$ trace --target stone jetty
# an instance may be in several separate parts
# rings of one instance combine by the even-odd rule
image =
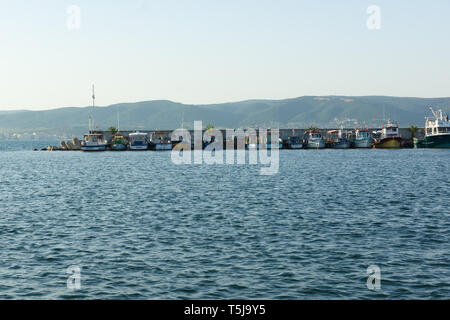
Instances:
[[[77,137],[73,137],[72,141],[60,141],[60,142],[59,146],[49,146],[46,148],[42,149],[43,152],[44,150],[51,151],[77,151],[81,150],[81,142]],[[36,149],[32,149],[36,151],[38,150]]]

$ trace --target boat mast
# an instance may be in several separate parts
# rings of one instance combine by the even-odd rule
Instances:
[[[92,117],[91,121],[92,125],[92,130],[95,130],[95,122],[93,117],[95,105],[95,96],[94,85],[92,85]]]
[[[117,106],[117,132],[120,132],[120,123],[119,110],[119,106]]]

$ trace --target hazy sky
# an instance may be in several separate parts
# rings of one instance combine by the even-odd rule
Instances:
[[[91,85],[95,82],[98,105],[158,99],[166,99],[186,103],[216,103],[257,98],[286,98],[307,95],[384,95],[430,97],[450,96],[450,0],[418,1],[406,0],[384,1],[344,0],[301,1],[297,0],[133,0],[123,1],[101,0],[0,0],[0,110],[24,108],[33,109],[90,105]],[[367,7],[377,4],[381,11],[381,29],[372,30],[367,27]],[[69,5],[80,6],[80,28],[76,29],[76,15],[67,13]]]

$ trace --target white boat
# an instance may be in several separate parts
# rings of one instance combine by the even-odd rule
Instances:
[[[149,144],[150,151],[151,150],[158,151],[168,151],[172,150],[173,146],[172,142],[169,138],[161,136],[160,135],[157,139],[153,139],[153,135],[154,136],[152,133],[152,138]]]
[[[320,131],[316,130],[310,130],[305,133],[305,148],[308,149],[321,149],[325,148],[325,142]]]
[[[103,133],[95,132],[93,131],[85,135],[81,144],[81,150],[84,151],[104,151],[106,150],[107,142],[104,138],[104,137]]]
[[[355,138],[353,141],[353,147],[356,148],[371,148],[374,141],[369,130],[367,129],[357,129],[355,134]]]
[[[149,144],[148,138],[148,134],[146,133],[139,132],[129,133],[129,150],[133,151],[148,150],[148,142]]]
[[[81,144],[81,151],[106,151],[107,142],[102,132],[100,131],[95,131],[96,127],[93,115],[95,106],[95,97],[94,84],[92,87],[92,111],[89,117],[89,133],[84,135]]]

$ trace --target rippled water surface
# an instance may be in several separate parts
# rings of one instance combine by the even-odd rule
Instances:
[[[450,298],[450,150],[280,150],[280,171],[274,176],[259,176],[259,165],[173,165],[169,153],[144,152],[102,153],[63,152],[32,152],[29,144],[1,142],[0,147],[0,244],[0,298],[55,299],[172,299],[176,298],[311,299]],[[376,264],[381,270],[381,290],[367,290],[367,267]],[[81,267],[81,290],[67,290],[67,268],[74,265]]]

